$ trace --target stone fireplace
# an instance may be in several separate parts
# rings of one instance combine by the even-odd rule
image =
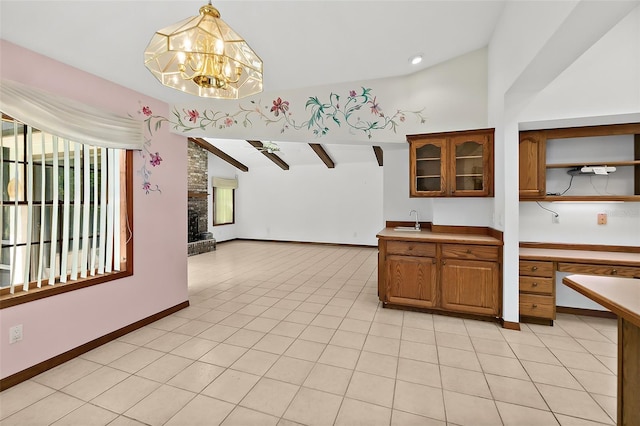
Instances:
[[[208,232],[208,221],[209,217],[208,206],[208,152],[193,142],[188,141],[188,213],[187,217],[188,237],[188,254],[189,256],[215,250],[216,246],[215,240],[210,232]]]

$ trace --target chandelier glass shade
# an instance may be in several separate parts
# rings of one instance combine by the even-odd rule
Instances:
[[[154,34],[145,51],[145,65],[163,85],[197,96],[224,99],[236,99],[259,93],[263,90],[263,62],[246,42],[221,19],[218,10],[209,4],[201,7],[198,16],[189,18],[158,31]]]

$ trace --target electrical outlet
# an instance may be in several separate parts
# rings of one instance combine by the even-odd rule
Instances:
[[[9,343],[12,344],[22,340],[23,338],[23,326],[22,324],[11,327],[9,330]]]
[[[559,214],[555,213],[552,213],[552,223],[557,224],[559,224]]]
[[[606,225],[607,223],[607,214],[605,213],[598,213],[597,216],[597,224],[600,225]]]

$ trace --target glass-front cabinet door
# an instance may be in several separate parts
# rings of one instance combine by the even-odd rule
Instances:
[[[427,142],[419,142],[415,143],[414,148],[410,150],[411,183],[410,192],[411,196],[439,196],[444,195],[446,188],[446,139],[434,139]]]
[[[410,163],[410,197],[474,197],[493,196],[494,177],[493,172],[493,145],[494,129],[480,129],[475,130],[413,135],[408,135],[407,140],[410,145],[409,155]]]
[[[453,158],[451,159],[452,171],[451,192],[453,196],[474,195],[488,195],[487,181],[488,159],[488,136],[484,135],[474,135],[472,136],[465,136],[453,137],[451,141]]]

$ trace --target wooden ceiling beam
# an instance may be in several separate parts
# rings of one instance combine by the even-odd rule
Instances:
[[[200,138],[189,137],[188,139],[192,142],[235,167],[244,172],[248,172],[248,167],[222,151],[211,144],[204,139]]]
[[[377,160],[379,166],[383,166],[383,151],[381,147],[379,146],[373,146],[373,150]]]
[[[308,143],[308,144],[312,149],[324,163],[328,168],[335,168],[335,164],[321,144],[312,143]]]
[[[263,149],[264,145],[261,141],[249,140],[246,141],[250,144],[282,169],[285,170],[289,170],[289,165],[276,154],[274,153],[270,153]]]

